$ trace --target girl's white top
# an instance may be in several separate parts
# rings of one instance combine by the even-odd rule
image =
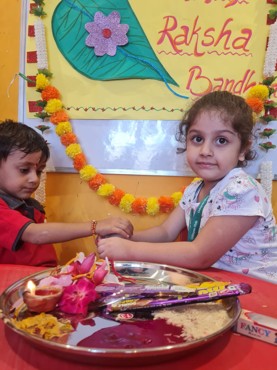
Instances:
[[[214,186],[210,193],[209,199],[203,210],[199,233],[210,217],[217,216],[259,216],[258,220],[252,228],[239,240],[237,244],[221,257],[213,266],[214,267],[255,277],[277,283],[277,248],[276,225],[271,204],[261,184],[240,168],[235,168]],[[185,211],[186,223],[189,226],[189,218],[191,209],[195,210],[199,204],[197,201],[198,194],[202,181],[200,180],[192,183],[186,188],[180,203],[181,208]]]

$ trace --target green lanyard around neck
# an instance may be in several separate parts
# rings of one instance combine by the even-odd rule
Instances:
[[[197,235],[199,231],[202,213],[205,206],[208,200],[209,196],[208,194],[200,203],[195,211],[195,213],[193,209],[192,208],[190,214],[190,218],[188,232],[188,241],[193,241]]]

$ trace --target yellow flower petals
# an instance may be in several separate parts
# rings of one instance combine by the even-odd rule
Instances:
[[[114,185],[109,183],[105,183],[105,184],[100,185],[98,189],[97,188],[97,193],[98,195],[107,197],[111,195],[112,195],[115,190],[115,186]]]
[[[257,85],[256,85],[250,89],[247,95],[248,98],[258,98],[262,100],[264,100],[268,98],[269,96],[269,90],[267,86],[265,85],[259,84]]]
[[[74,158],[76,155],[81,153],[82,151],[80,144],[71,144],[65,149],[66,153],[70,158]]]
[[[89,181],[90,180],[96,175],[97,171],[92,165],[86,165],[79,171],[80,174],[80,178],[85,181]],[[77,153],[75,154],[80,154],[78,153]]]
[[[44,109],[47,113],[52,114],[62,109],[63,105],[60,99],[49,99]]]
[[[119,207],[122,211],[126,213],[130,213],[132,210],[132,203],[135,199],[135,197],[131,194],[125,194],[122,198],[120,202]]]
[[[36,89],[40,91],[41,90],[42,90],[48,86],[50,85],[50,81],[48,79],[44,74],[40,73],[38,75],[37,73],[36,80]]]
[[[153,216],[159,213],[159,209],[160,209],[158,201],[158,199],[154,197],[151,197],[147,199],[146,213],[149,215]]]
[[[66,121],[64,122],[62,122],[58,123],[56,127],[55,126],[55,131],[58,136],[61,136],[67,133],[72,133],[72,127],[70,123],[71,122]]]
[[[56,337],[59,337],[74,330],[69,320],[58,319],[51,314],[41,313],[41,314],[26,318],[20,321],[13,319],[11,320],[14,326],[19,329],[36,336],[49,340]]]
[[[182,197],[182,192],[174,192],[171,196],[172,199],[175,207],[178,205]]]

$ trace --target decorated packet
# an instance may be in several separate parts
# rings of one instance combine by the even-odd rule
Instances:
[[[266,342],[270,343],[277,346],[277,317],[272,317],[251,311],[250,310],[242,309],[240,316],[236,324],[233,329],[236,332],[240,334]]]
[[[186,286],[174,285],[165,284],[157,285],[147,285],[137,284],[125,285],[101,284],[96,287],[96,292],[102,296],[110,296],[110,295],[114,296],[139,295],[141,294],[145,296],[166,295],[166,296],[175,295],[180,293],[184,294],[194,292],[195,288],[191,287],[190,285]]]
[[[135,296],[141,295],[154,297],[155,296],[173,296],[177,294],[181,294],[185,296],[196,291],[200,292],[209,290],[210,291],[216,291],[222,289],[227,286],[231,284],[231,282],[217,281],[205,281],[198,283],[192,283],[185,285],[172,285],[164,283],[155,285],[149,284],[150,285],[136,284],[123,285],[115,284],[101,284],[96,287],[97,293],[103,297],[108,296],[118,297]]]
[[[168,297],[159,297],[157,289],[151,297],[149,288],[146,289],[147,294],[145,295],[141,291],[137,296],[129,293],[121,298],[112,300],[112,296],[106,297],[107,311],[119,311],[149,309],[158,308],[176,305],[211,301],[229,297],[242,295],[251,293],[251,286],[245,283],[231,284],[228,282],[204,282],[206,283],[192,284],[188,285],[188,291],[182,292],[176,291],[172,296],[172,292]]]

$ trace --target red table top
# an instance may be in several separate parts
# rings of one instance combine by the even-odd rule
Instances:
[[[275,370],[277,366],[277,349],[274,345],[234,333],[230,331],[207,345],[200,347],[193,352],[187,353],[175,360],[150,365],[136,366],[136,359],[131,367],[132,369],[155,370],[167,370],[171,368],[175,370],[193,369],[203,370]],[[112,368],[118,369],[123,367],[113,367],[113,364],[106,366],[79,363],[60,358],[46,353],[36,348],[29,342],[5,326],[2,320],[0,320],[0,341],[1,345],[0,370],[25,370],[38,369],[42,370],[81,369],[107,370]],[[232,281],[233,283],[244,282],[249,283],[252,287],[252,293],[240,297],[241,306],[246,309],[277,318],[277,285],[253,278],[215,269],[209,269],[200,272],[217,280]],[[0,265],[0,294],[13,282],[43,269],[37,267],[13,265]]]

